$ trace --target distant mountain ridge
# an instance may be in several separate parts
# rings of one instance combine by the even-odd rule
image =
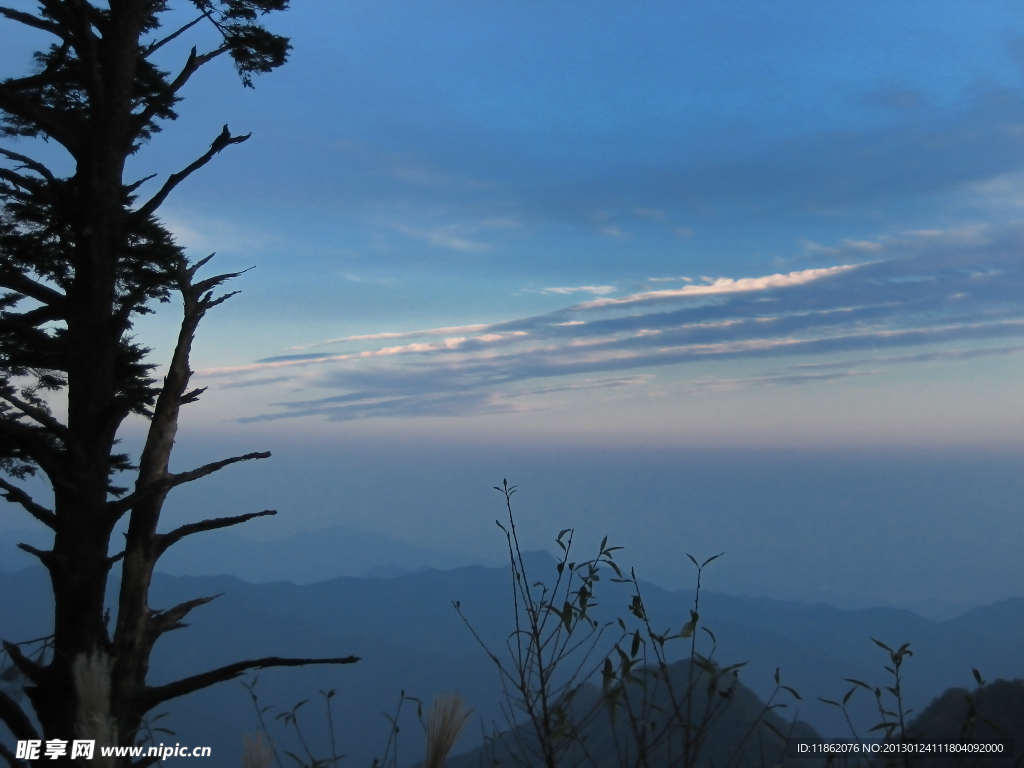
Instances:
[[[201,595],[225,595],[191,614],[192,627],[168,634],[158,645],[153,673],[157,681],[241,659],[269,655],[361,655],[364,661],[350,667],[263,673],[260,677],[261,703],[287,709],[301,699],[315,699],[304,711],[314,738],[317,691],[337,687],[336,712],[346,731],[340,737],[353,764],[367,766],[387,736],[382,710],[393,711],[400,690],[427,701],[444,690],[458,689],[486,723],[497,719],[500,690],[494,668],[450,605],[457,599],[480,636],[494,649],[502,648],[512,617],[508,569],[474,565],[445,570],[429,569],[382,578],[340,577],[304,586],[282,581],[254,585],[229,576],[155,576],[151,604],[160,609]],[[972,686],[971,667],[976,665],[988,680],[1024,678],[1024,599],[1016,598],[979,608],[950,621],[934,622],[907,611],[884,609],[846,611],[826,606],[702,593],[701,620],[719,639],[714,658],[725,664],[748,660],[740,679],[763,699],[773,687],[773,671],[781,666],[782,680],[801,692],[800,717],[826,736],[845,736],[842,720],[816,697],[841,698],[850,677],[885,686],[884,655],[871,641],[872,636],[890,644],[909,642],[916,655],[905,664],[907,705],[919,711],[950,686]],[[242,733],[256,728],[252,705],[240,685],[229,683],[169,706],[171,727],[194,743],[208,743],[223,751],[238,751]],[[47,574],[38,567],[0,575],[0,637],[17,641],[46,634],[53,619]],[[670,592],[642,582],[647,611],[656,627],[680,626],[692,605],[692,591]],[[625,615],[629,596],[624,584],[598,583],[599,618]],[[555,578],[555,563],[547,553],[528,553],[525,559],[530,580]],[[873,702],[859,692],[850,703],[855,716],[869,721]],[[458,747],[464,751],[480,741],[480,727],[473,727]],[[415,744],[418,726],[403,730]]]
[[[344,576],[375,575],[389,577],[426,567],[449,569],[476,564],[486,564],[479,558],[462,552],[419,547],[392,536],[340,526],[333,526],[320,530],[299,532],[278,540],[251,540],[228,530],[213,531],[181,542],[161,558],[158,571],[174,575],[230,575],[251,583],[290,581],[297,584],[308,584]],[[23,540],[35,546],[46,547],[47,531],[0,531],[0,570],[18,570],[35,564],[35,558],[15,548]]]

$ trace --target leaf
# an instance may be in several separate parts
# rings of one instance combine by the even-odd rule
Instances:
[[[646,620],[646,617],[642,600],[639,595],[634,595],[628,610],[641,620]]]
[[[702,569],[710,563],[724,555],[724,552],[710,557],[700,566]]]
[[[877,645],[887,651],[891,654],[893,653],[892,649],[888,646],[880,641],[872,637],[871,640]]]
[[[687,552],[687,556],[695,566],[700,567],[696,560],[693,556],[688,553]]]
[[[818,700],[826,704],[839,708],[842,706],[836,701],[819,697]]]
[[[866,689],[870,691],[874,691],[873,687],[859,680],[850,678],[844,678],[844,681],[852,683],[858,686]]]
[[[637,656],[641,642],[641,638],[638,630],[635,631],[631,646],[631,651],[630,655],[634,658]]]
[[[982,677],[978,669],[972,667],[972,672],[975,679],[979,687],[980,687],[985,685],[985,681],[983,681]]]
[[[717,645],[717,640],[714,634],[710,629],[706,627],[702,627],[703,631],[707,633],[710,637],[713,643]]]
[[[784,685],[780,687],[788,692],[798,700],[802,700],[802,698],[796,690],[791,687]]]
[[[602,690],[606,693],[615,677],[614,673],[614,669],[610,658],[605,658],[602,673]]]

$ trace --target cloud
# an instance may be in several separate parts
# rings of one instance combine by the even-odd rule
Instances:
[[[541,293],[558,294],[563,295],[575,293],[589,293],[601,295],[614,292],[617,290],[614,286],[600,285],[585,285],[587,286],[565,287],[552,287],[541,289]]]
[[[433,227],[428,229],[420,229],[402,225],[394,225],[396,230],[410,237],[425,241],[431,245],[447,249],[466,252],[475,252],[488,250],[490,245],[480,241],[473,240],[460,233],[461,229],[460,225],[449,225]]]
[[[726,278],[719,278],[706,285],[689,285],[676,289],[651,291],[620,298],[603,298],[580,304],[577,309],[595,309],[613,306],[624,306],[686,297],[755,291],[799,285],[833,275],[854,268],[851,264],[822,269],[811,269],[785,274],[777,274],[763,277],[734,279]]]
[[[219,384],[219,388],[223,389],[244,388],[264,386],[291,380],[295,377],[289,376],[278,376],[274,377],[266,377]]]
[[[246,423],[316,416],[332,421],[346,421],[375,417],[414,417],[431,416],[464,417],[531,410],[539,407],[515,401],[534,396],[580,390],[617,388],[645,384],[652,376],[634,376],[580,381],[562,386],[528,388],[506,393],[470,391],[419,391],[410,393],[407,387],[385,375],[374,389],[354,392],[344,395],[305,401],[281,403],[285,410],[277,413],[241,418],[241,422]],[[425,380],[416,381],[417,389],[430,388],[430,384]]]
[[[1024,224],[1020,225],[907,233],[871,239],[870,260],[780,274],[708,279],[705,283],[584,301],[549,313],[494,323],[344,337],[330,341],[353,345],[342,354],[323,352],[272,357],[249,365],[199,372],[199,377],[238,381],[299,367],[306,368],[311,389],[337,393],[321,399],[279,404],[264,419],[319,415],[330,418],[364,418],[389,414],[448,414],[464,407],[466,413],[494,413],[522,409],[525,394],[554,393],[595,386],[588,377],[615,372],[623,376],[601,380],[600,387],[623,386],[630,376],[649,375],[652,369],[701,365],[728,360],[801,360],[787,369],[734,380],[699,378],[683,386],[699,389],[808,383],[867,375],[905,364],[1017,353],[1024,345],[1001,341],[1024,338]],[[841,242],[828,250],[842,259],[866,255],[862,242]],[[565,382],[541,386],[535,382],[554,379]],[[908,350],[902,354],[879,355],[889,351]]]
[[[692,382],[685,388],[694,393],[776,385],[799,385],[840,379],[870,376],[884,374],[887,367],[916,363],[952,360],[969,360],[990,357],[997,357],[1024,353],[1024,344],[992,348],[946,350],[918,354],[880,357],[843,362],[800,364],[792,366],[784,371],[755,377],[712,379],[699,379]]]
[[[474,156],[474,172],[488,181],[479,185],[407,183],[403,175],[384,174],[391,183],[353,178],[344,204],[373,206],[378,210],[406,209],[412,200],[419,211],[431,210],[451,221],[477,222],[507,218],[527,227],[569,223],[613,241],[661,229],[673,242],[694,236],[693,220],[699,217],[701,234],[716,235],[784,214],[833,222],[836,212],[877,218],[879,207],[898,205],[903,213],[924,206],[934,213],[936,199],[979,198],[977,187],[1024,171],[1024,99],[1019,91],[988,83],[949,96],[956,106],[928,103],[915,89],[876,88],[863,101],[871,118],[771,135],[739,150],[691,153],[669,141],[659,144],[655,162],[609,162],[605,143],[586,144],[550,163],[539,163],[526,152],[510,163],[507,146],[494,146]],[[454,224],[407,228],[405,234],[441,247],[472,250],[489,246]],[[461,143],[454,141],[435,147],[431,162],[451,169],[438,174],[460,176],[466,163]]]
[[[875,375],[878,371],[860,371],[853,370],[833,372],[780,374],[756,377],[725,379],[697,380],[686,387],[686,392],[697,393],[723,391],[730,391],[743,388],[776,385],[800,385],[842,379]]]
[[[402,397],[382,398],[367,397],[345,403],[326,401],[315,402],[283,412],[242,418],[239,422],[246,423],[314,416],[337,422],[378,417],[457,416],[474,416],[523,410],[522,406],[506,402],[497,393],[483,392],[455,392],[457,393],[412,395]]]
[[[381,333],[349,336],[334,338],[312,344],[294,347],[290,349],[298,350],[321,346],[352,342],[407,338],[414,338],[428,336],[469,333],[483,330],[490,326],[485,324],[474,324],[461,326],[445,327],[405,332],[387,332]],[[285,358],[269,358],[267,360],[281,359]]]

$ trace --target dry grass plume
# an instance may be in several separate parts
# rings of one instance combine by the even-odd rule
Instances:
[[[457,694],[443,694],[436,699],[427,717],[426,732],[426,755],[423,768],[443,768],[444,763],[471,714],[471,710],[464,710],[462,698]]]

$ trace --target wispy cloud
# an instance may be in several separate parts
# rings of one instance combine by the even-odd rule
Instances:
[[[586,286],[564,287],[550,287],[541,289],[542,293],[566,295],[576,293],[588,293],[600,295],[616,292],[616,286],[600,285],[584,285]]]
[[[421,380],[416,382],[416,388],[428,390],[410,392],[409,381],[391,381],[379,380],[373,389],[313,400],[279,403],[285,410],[275,413],[243,418],[242,422],[272,421],[312,416],[322,417],[332,421],[347,421],[371,417],[452,416],[473,416],[529,410],[544,407],[540,405],[523,402],[527,398],[556,393],[573,392],[590,389],[607,389],[634,386],[646,383],[652,377],[643,375],[592,380],[584,380],[562,386],[525,388],[504,392],[486,392],[467,390],[446,391],[434,381]]]
[[[293,350],[309,349],[314,347],[354,342],[387,340],[394,339],[470,333],[480,331],[490,327],[485,324],[474,324],[470,325],[445,327],[404,332],[388,332],[371,334],[347,336],[329,339],[312,344],[292,347]]]
[[[626,377],[602,380],[601,387],[623,386],[630,372],[727,360],[809,360],[789,368],[739,379],[699,379],[683,385],[696,390],[819,382],[865,375],[911,363],[1016,353],[1023,345],[995,342],[1024,337],[1024,224],[964,234],[970,227],[942,232],[917,232],[870,240],[880,247],[864,248],[862,242],[844,242],[832,248],[839,257],[869,256],[871,260],[773,275],[704,279],[704,283],[584,301],[550,313],[495,323],[343,337],[329,341],[353,346],[342,353],[316,352],[266,358],[249,365],[203,371],[199,375],[233,382],[274,380],[292,368],[305,368],[308,385],[341,395],[281,405],[258,419],[318,415],[346,419],[393,414],[486,413],[523,409],[522,397],[597,386],[588,377],[614,371]],[[565,383],[531,388],[526,382],[563,377]],[[885,357],[879,352],[928,348]]]
[[[772,288],[782,288],[804,284],[854,268],[851,264],[821,269],[811,269],[783,274],[777,274],[763,277],[734,279],[726,278],[719,278],[706,285],[688,285],[680,288],[646,292],[619,298],[603,298],[580,304],[577,309],[594,309],[613,306],[623,306],[685,297],[756,291],[762,291]]]
[[[396,225],[394,229],[409,237],[424,241],[433,246],[459,251],[470,252],[484,251],[490,248],[489,244],[476,240],[471,239],[464,233],[459,225],[451,225],[439,226],[426,229],[420,229],[403,225]]]
[[[908,364],[955,360],[970,360],[991,357],[999,357],[1024,353],[1024,344],[990,348],[945,350],[918,354],[886,356],[843,362],[799,364],[760,376],[694,380],[687,385],[687,391],[698,392],[733,390],[741,388],[786,385],[800,385],[832,380],[885,374],[893,368]]]
[[[246,388],[264,386],[291,380],[295,377],[288,376],[276,376],[274,377],[266,377],[236,381],[220,384],[219,387],[223,389]]]

